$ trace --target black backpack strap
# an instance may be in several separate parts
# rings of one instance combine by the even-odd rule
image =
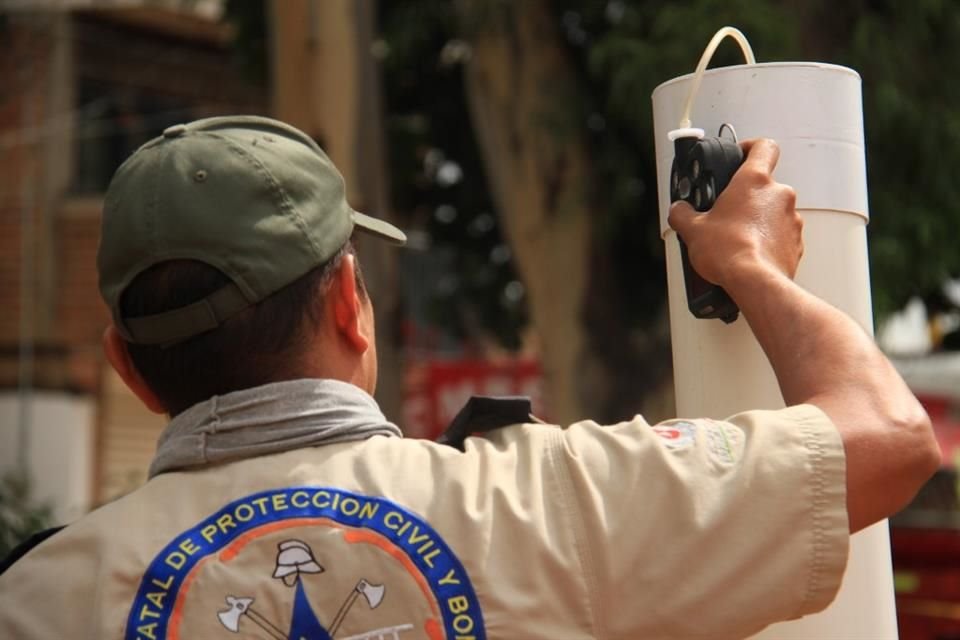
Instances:
[[[540,421],[532,415],[531,399],[523,396],[490,397],[484,396],[472,396],[437,440],[438,443],[449,445],[463,451],[465,439],[473,433],[490,431],[510,425]]]
[[[42,530],[35,533],[15,547],[0,563],[0,576],[4,573],[14,564],[35,547],[64,528],[63,526]]]

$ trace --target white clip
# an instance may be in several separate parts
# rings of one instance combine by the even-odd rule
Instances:
[[[685,128],[680,128],[669,131],[667,135],[669,140],[673,142],[680,138],[687,138],[692,137],[698,139],[702,139],[705,135],[704,129],[698,128],[687,127]]]

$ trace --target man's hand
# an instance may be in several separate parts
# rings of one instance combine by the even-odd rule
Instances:
[[[779,158],[779,148],[773,140],[757,139],[742,142],[746,159],[708,214],[698,213],[687,202],[679,201],[672,205],[668,221],[686,243],[692,265],[703,278],[726,288],[735,271],[744,268],[767,267],[793,278],[803,252],[802,231],[803,221],[795,209],[796,195],[792,188],[774,181],[772,174]]]

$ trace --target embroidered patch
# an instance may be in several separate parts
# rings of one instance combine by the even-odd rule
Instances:
[[[390,501],[330,488],[300,487],[254,494],[233,502],[174,539],[152,561],[142,579],[128,617],[125,638],[132,640],[204,638],[260,637],[275,640],[401,640],[405,634],[437,640],[467,637],[486,638],[480,605],[464,567],[439,535],[420,517]]]
[[[723,464],[733,464],[737,459],[742,446],[743,432],[731,425],[711,421],[706,424],[704,431],[706,436],[707,448],[712,457]]]
[[[694,444],[697,428],[693,423],[687,422],[674,422],[666,424],[659,424],[652,427],[653,431],[658,434],[666,446],[671,449],[678,450],[689,448]]]

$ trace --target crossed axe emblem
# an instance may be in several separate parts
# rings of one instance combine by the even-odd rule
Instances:
[[[255,599],[251,597],[242,597],[226,596],[226,602],[228,609],[218,612],[218,617],[222,625],[230,631],[235,633],[239,632],[241,617],[246,616],[274,640],[290,640],[285,633],[261,614],[253,609],[252,605]],[[358,597],[362,596],[371,609],[375,609],[382,601],[385,591],[385,585],[374,585],[361,578],[338,610],[329,630],[330,637],[334,637]]]

